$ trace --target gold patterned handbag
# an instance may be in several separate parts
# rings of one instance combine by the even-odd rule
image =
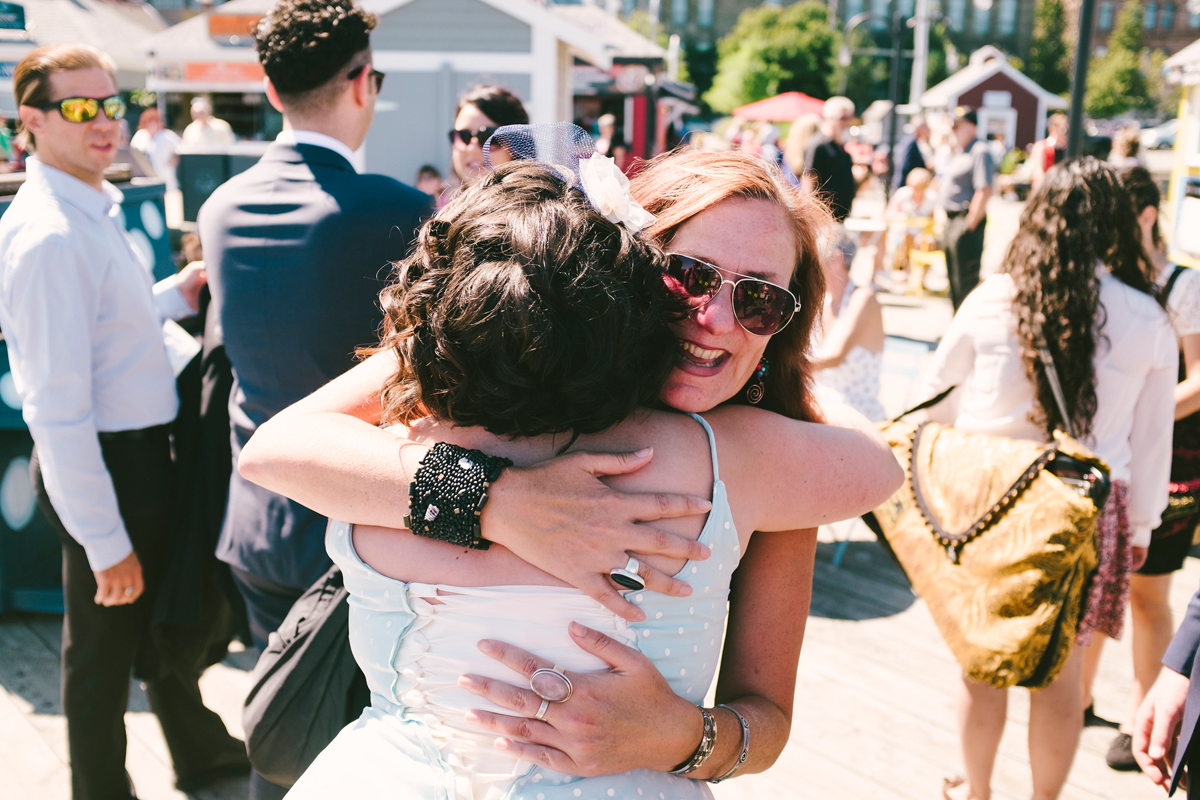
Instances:
[[[905,415],[937,403],[954,387],[880,427],[907,476],[903,487],[865,519],[895,556],[968,678],[1000,688],[1017,685],[1038,689],[1049,684],[1064,665],[1073,645],[1088,582],[1098,563],[1093,534],[1110,487],[1107,466],[1072,437],[1058,432],[1052,444],[973,433],[936,423],[914,424],[900,421]]]

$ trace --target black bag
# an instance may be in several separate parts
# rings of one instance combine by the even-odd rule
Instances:
[[[371,700],[366,681],[351,652],[348,630],[348,596],[340,569],[334,566],[296,601],[279,630],[271,634],[267,648],[256,665],[253,686],[244,702],[243,717],[249,759],[255,770],[272,783],[290,788],[318,755],[346,725],[357,719]]]

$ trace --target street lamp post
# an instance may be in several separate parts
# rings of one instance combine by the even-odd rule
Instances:
[[[890,49],[870,48],[851,48],[849,44],[850,35],[856,27],[870,19],[883,17],[869,12],[862,12],[849,19],[845,25],[841,47],[839,51],[839,64],[844,68],[839,81],[839,94],[844,95],[848,85],[848,70],[853,54],[884,55],[890,57],[889,98],[891,105],[888,127],[888,168],[885,187],[885,195],[890,197],[891,185],[895,167],[894,151],[896,140],[900,86],[900,75],[903,57],[914,57],[914,51],[903,51],[903,32],[906,22],[897,7],[892,13],[889,23],[892,45]]]
[[[1082,154],[1083,134],[1083,105],[1090,52],[1095,10],[1095,0],[1081,0],[1077,49],[1072,82],[1069,115],[1069,127],[1067,149],[1067,157],[1072,159]]]
[[[889,120],[887,167],[885,187],[885,196],[890,199],[891,188],[896,167],[894,153],[896,142],[898,115],[897,107],[899,102],[902,49],[902,35],[905,23],[898,7],[893,11],[891,23],[891,32],[893,43],[891,59],[891,72],[889,78],[889,98],[891,105]]]

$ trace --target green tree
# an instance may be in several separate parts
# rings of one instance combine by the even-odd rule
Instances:
[[[826,97],[837,37],[827,24],[827,7],[817,0],[804,0],[784,8],[765,5],[742,12],[734,28],[718,44],[716,73],[711,89],[705,93],[704,99],[715,112],[728,113],[738,106],[787,91],[799,91],[817,97]]]
[[[1140,0],[1126,0],[1121,10],[1113,30],[1108,39],[1108,51],[1122,50],[1138,54],[1145,48],[1143,30],[1144,18],[1142,6]]]
[[[1049,92],[1062,95],[1069,91],[1071,79],[1071,58],[1067,40],[1067,21],[1061,0],[1036,0],[1034,27],[1025,74]]]
[[[1142,31],[1143,14],[1140,0],[1127,0],[1120,13],[1108,41],[1108,53],[1092,61],[1088,70],[1085,99],[1085,110],[1092,117],[1113,117],[1133,109],[1151,109],[1156,103],[1142,66],[1144,43]]]

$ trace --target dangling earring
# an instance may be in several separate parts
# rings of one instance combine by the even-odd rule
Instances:
[[[767,358],[762,357],[749,382],[745,392],[747,402],[751,404],[758,404],[763,398],[765,391],[765,379],[769,371],[769,366]]]

